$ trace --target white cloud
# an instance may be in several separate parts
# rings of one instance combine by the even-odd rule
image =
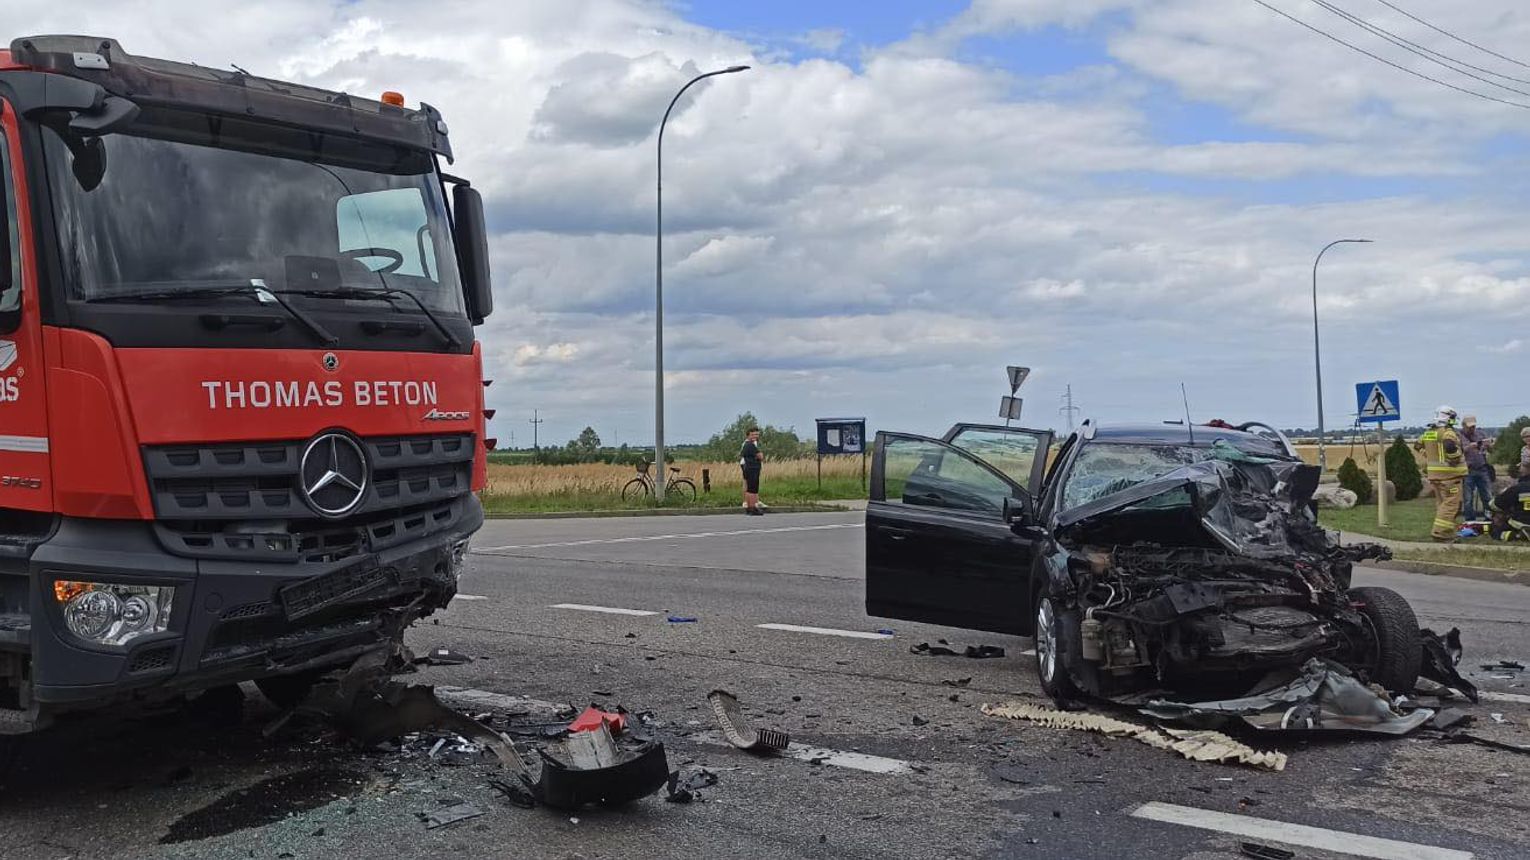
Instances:
[[[1506,175],[1476,155],[1483,142],[1527,132],[1526,114],[1437,89],[1327,43],[1252,4],[1188,0],[981,0],[944,28],[850,62],[778,59],[748,42],[688,23],[674,7],[637,0],[561,0],[557,3],[442,0],[426,15],[404,0],[96,3],[9,0],[11,32],[100,30],[134,52],[251,69],[368,94],[392,88],[441,108],[451,126],[460,172],[487,194],[498,310],[480,333],[503,422],[541,408],[550,439],[601,419],[628,442],[651,435],[655,129],[672,92],[691,73],[743,62],[756,67],[693,89],[677,107],[665,134],[666,334],[672,437],[701,439],[739,410],[807,428],[814,414],[866,413],[876,425],[938,432],[946,418],[986,416],[1006,362],[1035,366],[1026,406],[1038,422],[1060,421],[1049,402],[1069,382],[1085,411],[1112,420],[1176,415],[1180,379],[1214,413],[1301,424],[1311,418],[1311,256],[1331,238],[1359,234],[1378,240],[1324,257],[1319,295],[1329,407],[1340,412],[1352,379],[1401,377],[1407,403],[1503,401],[1491,379],[1442,368],[1420,344],[1476,342],[1484,315],[1518,330],[1530,317],[1524,206]],[[1094,33],[1114,60],[1036,79],[955,59],[960,38],[1052,26]],[[1163,90],[1222,109],[1254,130],[1246,139],[1160,140],[1152,111]],[[1530,17],[1502,0],[1430,10],[1444,25],[1512,47],[1530,37]],[[1217,183],[1293,180],[1334,185],[1286,196]],[[1388,182],[1385,197],[1354,191],[1377,177]],[[841,45],[820,33],[817,50],[832,55]],[[1472,182],[1470,194],[1431,183]],[[1306,4],[1278,4],[1310,18]]]

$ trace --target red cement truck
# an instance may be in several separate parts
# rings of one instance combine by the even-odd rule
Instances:
[[[453,158],[446,123],[430,105],[408,108],[397,92],[372,100],[248,75],[127,54],[115,40],[78,36],[16,38],[0,59],[0,448],[0,739],[35,731],[61,712],[137,700],[170,699],[251,679],[278,703],[295,701],[319,676],[400,641],[403,628],[452,599],[471,535],[481,525],[487,439],[481,354],[473,332],[492,308],[482,198],[467,182],[441,170]]]

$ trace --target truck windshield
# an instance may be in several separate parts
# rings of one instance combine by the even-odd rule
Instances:
[[[50,131],[43,135],[65,275],[72,297],[83,300],[126,299],[135,293],[258,287],[325,292],[364,288],[408,291],[433,311],[461,314],[463,300],[441,188],[429,154],[392,147],[346,144],[289,131],[285,147],[243,145],[229,127],[239,121],[184,117],[164,136],[111,133],[84,147]],[[93,177],[90,165],[75,165],[76,159],[100,159]]]

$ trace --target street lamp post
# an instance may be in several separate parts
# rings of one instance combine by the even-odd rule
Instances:
[[[662,147],[664,130],[674,106],[687,89],[703,79],[719,75],[741,72],[748,69],[748,65],[737,65],[699,75],[690,80],[675,94],[664,114],[658,133],[656,160],[657,171],[656,176],[657,205],[656,212],[656,327],[655,350],[656,359],[655,384],[655,442],[656,450],[654,483],[656,498],[660,504],[664,501],[666,477],[664,442],[664,388],[663,343],[662,240]]]
[[[1316,372],[1318,431],[1318,456],[1320,469],[1326,471],[1325,427],[1323,405],[1317,298],[1317,277],[1318,265],[1326,251],[1338,244],[1349,243],[1371,243],[1370,239],[1340,239],[1329,243],[1319,253],[1314,261],[1312,283],[1315,368]]]

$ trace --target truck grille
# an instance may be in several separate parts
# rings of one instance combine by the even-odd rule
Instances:
[[[271,520],[318,519],[318,514],[306,504],[300,491],[300,463],[306,440],[206,445],[145,446],[142,455],[157,517],[162,520]],[[475,440],[471,434],[361,439],[369,462],[370,476],[365,497],[349,515],[354,516],[425,505],[450,499],[469,492]]]

